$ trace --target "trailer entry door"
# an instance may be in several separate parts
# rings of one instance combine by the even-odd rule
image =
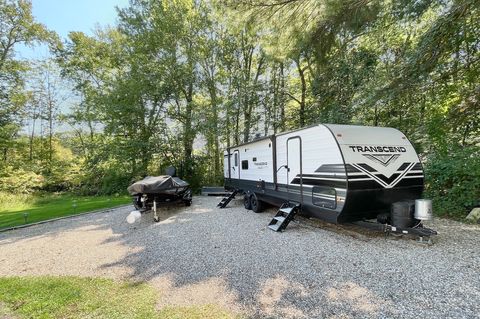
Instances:
[[[288,198],[290,200],[298,201],[303,205],[303,190],[302,167],[302,142],[300,136],[295,136],[287,139],[287,188],[289,193]]]
[[[234,185],[239,186],[240,170],[239,162],[240,162],[239,150],[235,150],[231,155],[230,166],[231,164],[230,171],[231,175],[230,175],[233,180]]]

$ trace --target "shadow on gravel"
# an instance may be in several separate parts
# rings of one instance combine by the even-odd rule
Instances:
[[[337,226],[329,226],[304,220],[290,225],[284,233],[276,233],[265,228],[275,211],[270,210],[262,214],[247,213],[239,201],[224,209],[216,209],[217,198],[195,197],[192,206],[168,210],[157,224],[149,213],[143,216],[140,223],[129,225],[124,221],[131,209],[55,222],[55,227],[31,227],[28,232],[24,230],[0,234],[0,245],[46,237],[53,240],[72,230],[85,229],[85,236],[105,229],[114,234],[103,239],[102,246],[115,243],[127,248],[127,253],[100,266],[101,270],[129,268],[129,279],[136,281],[148,281],[158,288],[161,294],[158,306],[173,305],[207,304],[212,303],[256,317],[314,318],[377,318],[392,317],[415,318],[420,314],[424,317],[457,317],[459,307],[466,318],[479,312],[479,304],[468,302],[480,294],[478,239],[480,235],[480,226],[467,230],[468,236],[453,235],[439,222],[435,225],[443,238],[433,247],[418,246],[413,240],[394,240]]]
[[[23,228],[2,232],[0,234],[0,246],[14,243],[18,241],[32,240],[49,237],[49,238],[53,239],[59,236],[63,233],[80,228],[95,226],[95,227],[89,229],[98,229],[102,228],[105,229],[110,227],[109,218],[102,213],[88,215],[88,219],[84,216],[77,216],[70,218],[51,222],[39,225],[35,225]]]

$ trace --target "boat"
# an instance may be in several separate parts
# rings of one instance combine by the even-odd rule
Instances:
[[[166,169],[166,175],[154,176],[148,176],[141,180],[134,183],[127,188],[128,192],[132,197],[135,208],[141,213],[153,211],[154,215],[154,221],[157,222],[160,220],[157,210],[157,206],[174,205],[182,204],[186,206],[190,206],[192,202],[192,192],[189,183],[176,176],[176,170],[173,166]]]

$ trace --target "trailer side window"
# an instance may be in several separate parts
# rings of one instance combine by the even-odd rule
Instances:
[[[238,167],[238,153],[235,153],[234,156],[234,166],[237,167]]]
[[[248,168],[248,160],[242,160],[242,170],[247,170]]]
[[[335,209],[337,200],[336,199],[336,191],[334,188],[328,187],[319,186],[315,186],[312,190],[312,201],[314,205],[330,209]]]

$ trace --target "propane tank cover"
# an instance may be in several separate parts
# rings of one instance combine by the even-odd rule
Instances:
[[[415,212],[414,217],[418,220],[431,220],[432,218],[432,201],[428,199],[418,199],[416,200],[415,201]]]

